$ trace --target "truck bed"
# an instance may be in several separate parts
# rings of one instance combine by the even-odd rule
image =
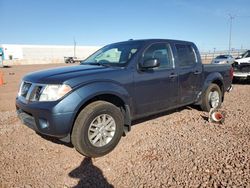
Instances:
[[[203,66],[203,70],[204,74],[203,72],[204,79],[206,78],[213,73],[214,74],[221,74],[222,78],[224,82],[224,89],[227,90],[230,86],[231,84],[230,71],[232,67],[232,65],[228,64],[204,64]]]

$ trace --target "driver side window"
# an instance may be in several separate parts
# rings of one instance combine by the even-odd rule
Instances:
[[[143,61],[145,61],[151,59],[158,59],[159,63],[160,61],[160,66],[153,69],[160,69],[173,68],[172,56],[171,53],[170,46],[168,44],[164,43],[155,43],[157,44],[152,44],[144,53],[143,57]]]

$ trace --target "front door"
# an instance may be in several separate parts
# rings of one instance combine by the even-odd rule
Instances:
[[[135,84],[135,98],[136,108],[135,110],[136,116],[141,116],[159,111],[173,107],[177,104],[178,98],[178,76],[173,64],[173,60],[171,48],[169,44],[165,43],[154,43],[147,48],[144,52],[140,61],[144,61],[150,59],[158,59],[160,63],[160,66],[156,68],[145,70],[140,70],[136,71],[134,76]]]

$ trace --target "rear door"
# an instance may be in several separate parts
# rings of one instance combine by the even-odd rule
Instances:
[[[144,61],[148,59],[152,59],[157,58],[160,62],[160,66],[156,68],[146,70],[142,70],[138,69],[135,73],[134,77],[135,83],[135,94],[136,112],[137,116],[141,116],[147,114],[154,113],[158,111],[172,107],[176,105],[178,101],[178,76],[175,68],[174,67],[173,57],[170,45],[167,43],[162,42],[158,43],[154,43],[149,46],[143,53],[140,61]]]
[[[179,83],[180,92],[178,93],[180,94],[179,103],[181,105],[192,103],[194,102],[197,96],[201,89],[202,77],[202,65],[200,61],[200,57],[198,57],[199,54],[196,48],[192,44],[186,43],[182,43],[178,44],[175,44],[175,48],[177,56],[178,65]]]

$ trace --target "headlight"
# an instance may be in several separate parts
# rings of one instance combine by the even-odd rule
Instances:
[[[220,60],[220,64],[227,64],[227,61],[225,60],[221,61]]]
[[[70,86],[66,85],[46,85],[42,92],[40,96],[39,101],[55,101],[61,98],[71,91],[72,90]]]

